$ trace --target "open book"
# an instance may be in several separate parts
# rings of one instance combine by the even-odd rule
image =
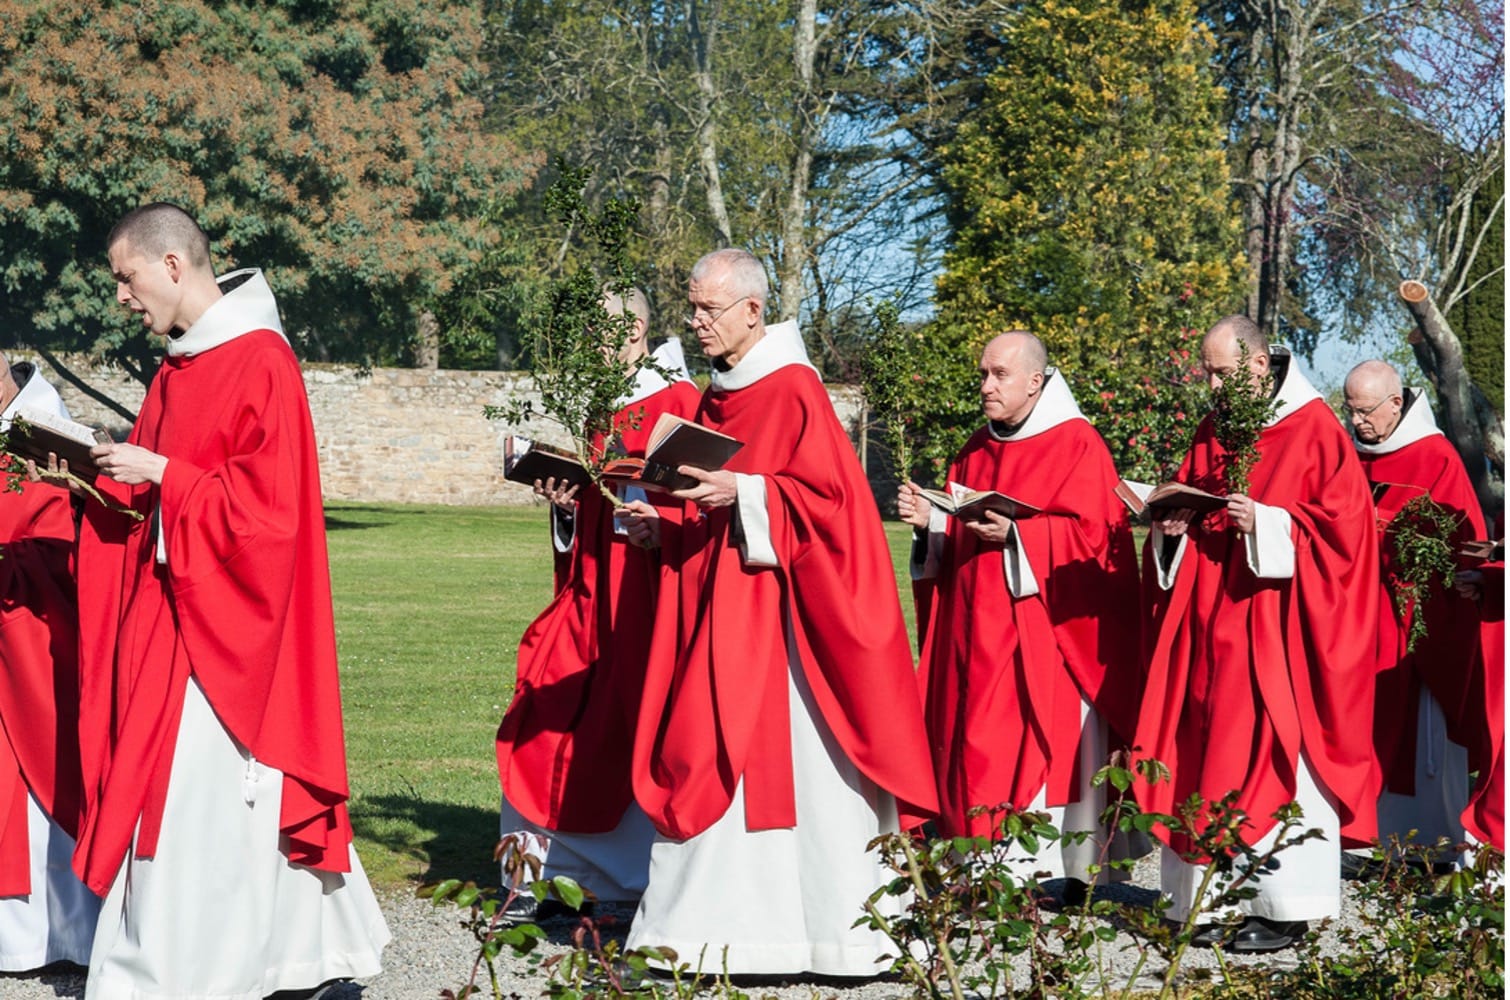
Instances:
[[[1150,491],[1144,499],[1144,504],[1152,519],[1179,509],[1191,509],[1200,515],[1226,509],[1227,497],[1210,493],[1189,485],[1171,481],[1160,484]]]
[[[921,496],[934,506],[965,522],[976,522],[986,520],[986,512],[991,511],[1011,520],[1025,519],[1041,512],[1040,508],[996,491],[988,490],[969,490],[955,487],[952,491],[920,489]]]
[[[1493,561],[1504,561],[1504,540],[1493,540],[1476,539],[1464,542],[1459,549],[1459,555],[1476,562]]]
[[[529,485],[555,478],[558,488],[563,484],[585,486],[591,481],[587,470],[576,457],[560,449],[518,436],[512,436],[505,441],[504,475],[507,480]]]
[[[1135,517],[1145,511],[1147,498],[1154,488],[1152,484],[1118,479],[1118,483],[1114,488],[1114,493]]]
[[[655,423],[647,440],[645,458],[620,458],[608,462],[602,471],[604,477],[660,491],[677,491],[693,487],[699,481],[676,472],[678,466],[686,465],[707,471],[719,469],[744,445],[742,441],[670,413],[662,413]]]
[[[66,461],[70,472],[86,480],[94,479],[99,471],[88,452],[97,444],[112,443],[109,434],[47,411],[35,411],[22,408],[16,411],[8,425],[2,428],[7,438],[6,450],[24,459],[32,459],[41,467],[46,467],[48,453],[54,453],[61,462]]]

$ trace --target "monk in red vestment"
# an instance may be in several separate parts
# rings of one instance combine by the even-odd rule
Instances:
[[[631,503],[633,538],[659,546],[667,577],[661,591],[634,754],[635,795],[658,829],[647,887],[631,928],[629,946],[665,945],[708,972],[873,975],[891,946],[870,930],[853,927],[867,895],[888,880],[867,841],[898,826],[898,799],[906,813],[932,812],[936,800],[911,655],[879,513],[851,443],[805,353],[795,322],[765,326],[766,276],[759,261],[742,250],[722,250],[699,261],[689,285],[690,323],[716,369],[696,420],[745,443],[724,469],[710,472],[681,467],[700,484],[677,495],[691,504],[681,525],[660,521],[649,504]]]
[[[551,502],[552,537],[558,563],[556,597],[525,632],[520,644],[514,697],[499,729],[496,750],[503,795],[500,834],[516,836],[525,850],[545,863],[540,878],[568,876],[605,902],[635,900],[643,892],[654,828],[634,803],[630,766],[639,699],[651,634],[659,569],[654,553],[629,543],[625,529],[613,521],[613,506],[597,488],[560,487],[552,480],[536,483],[536,492]],[[615,360],[636,374],[635,388],[614,418],[620,436],[615,450],[641,458],[656,420],[663,412],[691,418],[700,394],[687,376],[679,339],[668,340],[651,354],[648,347],[649,305],[643,291],[605,294],[605,309],[628,318],[631,326]],[[667,516],[679,515],[680,500],[631,486],[621,498],[649,499]],[[545,917],[556,907],[521,895],[515,916]]]
[[[998,813],[969,813],[977,807],[1045,810],[1060,831],[1086,831],[1094,836],[1039,856],[1037,870],[1087,881],[1086,865],[1101,862],[1107,835],[1099,818],[1106,802],[1089,781],[1109,757],[1107,723],[1122,745],[1131,738],[1141,669],[1138,570],[1126,505],[1115,494],[1120,481],[1105,443],[1079,410],[1061,372],[1048,367],[1044,345],[1030,333],[1013,331],[992,339],[980,358],[982,404],[988,423],[970,438],[950,468],[947,483],[956,491],[995,490],[1039,509],[1029,517],[1013,521],[991,510],[978,522],[947,516],[909,482],[898,494],[899,515],[914,526],[927,557],[913,562],[914,577],[934,581],[936,588],[919,666],[940,801],[939,831],[946,836],[993,835],[1001,819]]]
[[[1403,505],[1424,493],[1459,521],[1450,541],[1455,552],[1464,541],[1485,538],[1485,527],[1478,500],[1460,456],[1436,426],[1423,389],[1404,390],[1397,372],[1383,361],[1365,361],[1350,371],[1344,386],[1346,416],[1352,428],[1359,459],[1376,495],[1381,567],[1373,732],[1383,785],[1378,802],[1379,837],[1382,843],[1459,844],[1465,839],[1461,816],[1469,800],[1469,748],[1487,744],[1491,714],[1504,715],[1500,703],[1486,707],[1479,607],[1451,587],[1439,588],[1424,604],[1398,609],[1393,597],[1399,588],[1390,528]],[[1412,652],[1407,649],[1411,620],[1422,615],[1428,632]],[[1449,848],[1436,857],[1439,863],[1450,863],[1457,851]],[[1344,872],[1357,868],[1352,855],[1344,855]]]
[[[1214,390],[1243,364],[1256,379],[1272,373],[1275,410],[1261,429],[1248,492],[1236,494],[1227,483],[1229,456],[1217,438],[1213,414],[1202,421],[1177,479],[1227,499],[1226,507],[1201,517],[1186,509],[1154,519],[1143,586],[1152,595],[1154,637],[1134,745],[1143,756],[1164,762],[1173,781],[1135,785],[1140,804],[1148,811],[1171,813],[1193,793],[1212,803],[1237,790],[1237,805],[1249,817],[1242,832],[1247,843],[1266,848],[1276,833],[1275,810],[1295,800],[1305,814],[1302,829],[1320,829],[1323,838],[1286,848],[1256,882],[1257,896],[1238,907],[1246,919],[1230,943],[1233,950],[1254,952],[1289,947],[1302,937],[1308,920],[1337,915],[1340,905],[1338,870],[1341,838],[1366,843],[1373,835],[1376,772],[1370,730],[1373,675],[1372,643],[1377,609],[1377,550],[1369,488],[1350,441],[1335,415],[1282,348],[1273,349],[1246,316],[1219,320],[1202,341],[1202,361]],[[1161,882],[1175,919],[1189,914],[1204,862],[1184,837],[1174,836],[1162,854]],[[1203,945],[1221,940],[1221,928],[1210,928],[1196,940]]]
[[[168,344],[128,442],[95,447],[101,494],[143,515],[137,522],[95,503],[87,504],[80,540],[81,732],[85,806],[74,869],[105,898],[90,964],[89,996],[260,996],[378,972],[387,929],[352,849],[329,574],[314,434],[299,365],[283,334],[276,303],[259,271],[238,271],[217,280],[211,267],[208,238],[189,215],[161,202],[132,211],[117,224],[107,243],[118,299]]]
[[[55,485],[25,481],[23,476],[0,473],[0,971],[26,971],[60,961],[87,964],[99,902],[68,867],[81,810],[82,784],[78,754],[78,703],[77,616],[72,562],[75,546],[75,524],[68,491]],[[16,413],[68,420],[69,414],[58,394],[31,362],[12,364],[0,354],[0,435],[7,432]]]

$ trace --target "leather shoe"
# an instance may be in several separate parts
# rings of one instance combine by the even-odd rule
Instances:
[[[1231,925],[1218,923],[1197,925],[1190,942],[1191,946],[1199,948],[1212,948],[1222,946],[1224,942],[1230,938],[1232,931]]]
[[[1230,950],[1236,953],[1263,953],[1276,951],[1291,947],[1303,939],[1308,930],[1308,925],[1305,921],[1292,922],[1274,921],[1258,917],[1249,917],[1238,930],[1230,946]]]

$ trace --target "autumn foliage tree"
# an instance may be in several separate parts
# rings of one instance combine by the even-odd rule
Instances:
[[[1137,0],[1111,5],[1037,0],[1023,5],[1002,31],[1000,61],[986,81],[977,110],[942,151],[943,177],[954,236],[937,292],[940,336],[970,346],[958,354],[972,364],[985,337],[1008,328],[1027,328],[1046,341],[1052,361],[1064,369],[1086,413],[1102,430],[1124,475],[1155,479],[1182,450],[1205,404],[1190,373],[1190,335],[1236,306],[1241,265],[1239,224],[1230,195],[1219,117],[1220,98],[1206,71],[1213,43],[1187,0]]]
[[[43,348],[100,350],[148,375],[142,366],[156,352],[114,302],[102,243],[112,221],[139,203],[167,199],[193,212],[212,237],[217,265],[265,267],[300,352],[327,359],[401,363],[412,355],[420,320],[447,290],[454,271],[482,254],[493,237],[472,218],[491,196],[520,185],[535,165],[481,130],[480,14],[475,4],[428,4],[418,0],[286,0],[282,2],[169,0],[148,4],[93,0],[0,0],[0,276],[0,323],[11,337]]]

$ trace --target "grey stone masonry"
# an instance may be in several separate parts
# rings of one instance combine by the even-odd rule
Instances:
[[[458,505],[526,504],[532,502],[531,490],[503,479],[502,468],[505,441],[511,433],[564,445],[568,439],[560,429],[537,419],[515,429],[484,416],[485,405],[505,406],[518,394],[532,391],[528,374],[517,372],[401,369],[306,363],[303,370],[318,442],[323,494],[326,499]],[[63,356],[59,363],[74,377],[66,378],[34,354],[23,349],[10,352],[11,361],[32,360],[59,391],[77,421],[107,428],[118,441],[129,431],[130,420],[95,397],[102,395],[132,415],[139,409],[146,389],[122,369],[95,364],[80,356]],[[858,440],[861,415],[860,394],[854,387],[834,386],[828,391],[852,441]]]

